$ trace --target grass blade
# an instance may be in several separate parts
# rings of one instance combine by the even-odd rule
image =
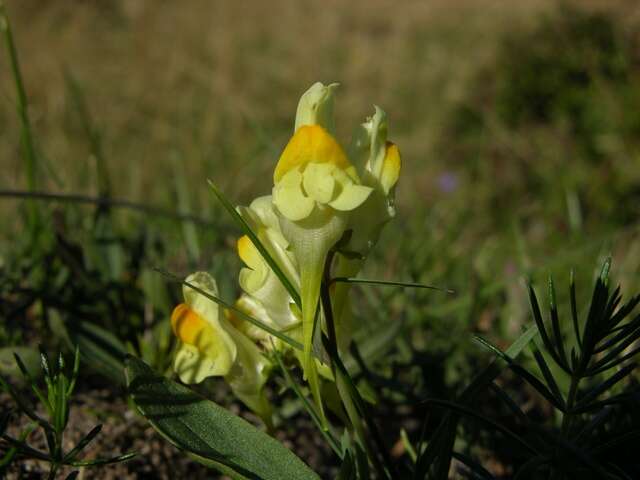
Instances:
[[[347,277],[336,277],[331,280],[331,283],[342,283],[359,284],[383,286],[397,286],[405,288],[430,289],[445,292],[449,294],[455,294],[455,291],[451,289],[440,287],[417,283],[394,281],[388,281],[372,279],[367,279]]]
[[[479,336],[475,336],[475,339],[480,343],[492,351],[507,363],[512,371],[521,377],[526,381],[552,404],[561,411],[565,411],[564,401],[560,398],[556,398],[549,388],[534,375],[521,366],[516,363],[507,355],[489,342]]]
[[[10,62],[11,71],[17,94],[17,108],[21,124],[21,139],[26,169],[28,190],[32,192],[37,189],[37,157],[32,134],[31,124],[28,111],[28,100],[24,86],[16,48],[11,27],[4,2],[0,0],[0,30],[4,35],[8,54]],[[35,235],[36,231],[39,227],[40,220],[38,208],[36,202],[29,202],[29,222],[32,234]]]
[[[533,454],[538,454],[537,449],[516,434],[500,424],[485,416],[478,413],[477,411],[449,401],[434,399],[427,399],[424,403],[428,405],[434,405],[449,409],[461,414],[478,420],[492,427],[514,441]]]
[[[79,82],[69,71],[65,69],[64,74],[65,80],[74,106],[78,113],[86,138],[88,142],[91,155],[96,160],[96,166],[99,196],[107,198],[111,196],[111,185],[110,178],[102,144],[102,140],[99,129],[95,125],[86,101],[83,89]]]
[[[416,480],[425,478],[433,464],[437,470],[436,478],[446,478],[451,455],[446,452],[452,452],[459,417],[453,412],[449,412],[442,420],[431,437],[432,438],[426,449],[422,450],[422,444],[418,445],[418,457],[413,477]],[[503,368],[494,360],[477,375],[458,397],[458,404],[469,404],[483,388],[492,383],[497,376],[502,372]],[[517,358],[522,351],[535,337],[539,333],[537,325],[532,325],[516,339],[504,353],[513,359]]]
[[[302,308],[300,296],[296,289],[259,239],[247,223],[231,204],[224,195],[210,179],[209,184],[217,198],[243,231],[251,240],[271,269],[275,273],[298,307]]]

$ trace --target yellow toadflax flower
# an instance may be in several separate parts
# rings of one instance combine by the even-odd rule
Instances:
[[[223,376],[234,392],[244,403],[268,421],[270,407],[263,393],[263,388],[271,366],[269,361],[261,354],[259,349],[249,338],[232,326],[223,313],[222,308],[204,295],[185,285],[183,291],[185,302],[175,308],[171,317],[172,329],[179,341],[174,360],[174,370],[184,383],[199,383],[208,377]],[[196,272],[185,279],[188,283],[214,296],[218,294],[215,280],[206,272]]]
[[[249,237],[245,235],[237,240],[237,253],[246,266],[240,271],[239,282],[244,293],[235,305],[248,314],[281,331],[289,330],[301,321],[293,312],[291,306],[294,302],[286,288],[264,259]],[[293,254],[289,249],[289,243],[281,233],[278,216],[274,209],[271,196],[263,196],[254,200],[249,207],[239,207],[239,212],[295,288],[299,288],[300,283],[297,262]],[[260,328],[238,319],[239,328],[251,338],[260,341],[267,349],[272,345],[280,346],[281,342]]]
[[[281,155],[274,172],[273,202],[279,214],[280,225],[284,236],[290,244],[299,267],[304,354],[302,365],[317,403],[321,408],[319,382],[315,362],[311,361],[314,324],[324,266],[329,251],[342,236],[349,223],[349,214],[365,202],[374,188],[362,184],[355,168],[349,161],[344,151],[333,136],[333,94],[336,84],[325,86],[317,82],[301,97],[296,116],[295,132]]]
[[[401,161],[398,147],[387,139],[387,122],[385,112],[375,105],[375,114],[358,127],[351,146],[350,153],[360,167],[363,183],[373,189],[372,193],[350,218],[349,229],[353,231],[346,249],[358,254],[360,258],[348,257],[338,254],[336,262],[335,277],[352,277],[358,274],[371,250],[378,240],[381,231],[385,224],[395,216],[394,195],[401,168]],[[350,284],[342,283],[335,286],[333,301],[334,315],[339,331],[344,318],[349,315],[346,305]],[[348,341],[343,334],[342,342]]]

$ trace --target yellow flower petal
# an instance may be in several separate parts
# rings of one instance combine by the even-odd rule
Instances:
[[[209,326],[202,318],[190,309],[186,304],[182,303],[175,307],[171,317],[171,324],[174,334],[184,343],[195,345],[202,336]]]
[[[200,378],[206,370],[207,376],[224,375],[228,373],[235,358],[235,348],[230,349],[226,337],[229,335],[225,332],[216,332],[208,322],[185,304],[180,304],[175,308],[171,317],[171,325],[174,333],[182,343],[178,350],[174,366],[181,377]],[[207,361],[201,370],[194,357],[198,357],[201,363]],[[193,370],[189,373],[187,365]]]
[[[373,189],[370,187],[349,183],[343,186],[342,190],[336,198],[328,204],[333,208],[342,211],[350,211],[361,205],[370,195]]]
[[[326,164],[310,163],[304,171],[303,183],[304,189],[308,196],[320,203],[325,204],[330,202],[334,194],[336,182],[331,173],[336,167],[330,164]]]
[[[227,321],[223,317],[221,309],[217,304],[198,291],[184,284],[183,291],[185,302],[174,309],[171,320],[173,331],[180,340],[179,350],[180,358],[176,356],[173,367],[178,367],[178,360],[184,363],[186,357],[196,352],[206,369],[209,375],[227,375],[237,355],[237,347],[226,329],[233,327],[222,325]],[[207,272],[197,272],[188,276],[186,281],[195,287],[214,296],[218,294],[217,286],[215,281]],[[181,377],[201,378],[199,370],[191,375],[181,367]],[[199,363],[187,362],[188,365],[197,366]],[[185,345],[193,347],[184,350]]]
[[[283,183],[275,185],[273,191],[273,203],[284,216],[293,221],[301,220],[309,216],[313,210],[316,202],[312,199],[304,195],[301,184],[295,185],[290,185]]]
[[[386,195],[388,195],[390,190],[394,187],[398,180],[401,168],[401,159],[398,147],[391,142],[386,142],[386,150],[381,173],[380,178],[380,182]]]
[[[315,82],[302,96],[298,104],[296,115],[294,132],[304,125],[320,125],[332,133],[335,131],[333,114],[334,92],[338,85],[337,83],[333,83],[326,86],[319,82]]]
[[[296,132],[290,140],[280,157],[274,173],[274,183],[278,184],[285,174],[297,167],[303,167],[311,163],[330,163],[342,169],[346,169],[351,166],[343,150],[337,142],[325,129],[318,125],[303,125]]]
[[[238,254],[242,261],[249,267],[254,270],[260,269],[264,261],[261,255],[249,237],[245,235],[241,237],[237,240],[237,248]]]
[[[174,360],[173,368],[182,382],[189,384],[200,383],[209,377],[221,375],[217,361],[207,356],[203,356],[195,346],[184,343],[179,345]]]

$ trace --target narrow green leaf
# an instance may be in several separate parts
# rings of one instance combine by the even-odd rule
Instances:
[[[574,442],[577,444],[580,444],[582,438],[584,438],[591,433],[604,424],[614,412],[613,407],[604,408],[599,412],[587,423],[584,426],[574,438]]]
[[[26,444],[23,440],[19,440],[12,437],[8,435],[2,435],[2,439],[11,445],[17,448],[22,454],[30,456],[30,457],[48,462],[52,461],[51,460],[50,456],[45,453],[35,449]]]
[[[155,429],[177,447],[211,462],[224,473],[231,474],[237,478],[245,478],[271,480],[296,479],[319,479],[317,475],[296,456],[276,440],[254,427],[244,420],[216,404],[199,396],[188,388],[155,373],[152,369],[135,357],[128,357],[126,361],[126,374],[129,393],[133,402]]]
[[[631,351],[620,357],[617,357],[609,362],[602,365],[597,368],[594,368],[587,371],[586,375],[589,376],[597,375],[620,365],[626,361],[636,356],[640,351],[640,346],[631,350]]]
[[[40,368],[38,351],[32,348],[21,346],[0,347],[0,374],[6,375],[15,378],[20,378],[21,368],[16,362],[14,354],[18,354],[23,362],[23,365],[30,378],[38,378],[43,374]]]
[[[435,405],[449,409],[466,416],[479,420],[500,432],[508,438],[513,440],[531,453],[538,454],[537,449],[522,438],[502,425],[487,417],[478,413],[476,410],[448,401],[435,399],[427,399],[424,403],[428,405]]]
[[[614,332],[609,333],[607,341],[603,341],[594,349],[594,353],[600,353],[610,349],[620,342],[632,335],[634,331],[640,329],[640,314],[632,320],[620,326],[615,335],[610,334]]]
[[[601,340],[598,336],[600,326],[608,297],[608,289],[600,276],[595,283],[589,310],[585,324],[583,334],[583,346],[585,353],[584,358],[590,357],[596,344]]]
[[[98,190],[100,197],[108,198],[111,194],[111,185],[107,162],[104,153],[102,145],[102,139],[99,129],[95,126],[93,118],[89,109],[84,91],[80,83],[72,74],[69,70],[65,69],[64,74],[66,85],[73,104],[78,114],[87,142],[88,142],[91,155],[96,160],[96,169],[98,186]]]
[[[516,363],[506,354],[486,340],[478,336],[473,337],[480,343],[488,348],[498,355],[502,359],[507,362],[511,370],[526,381],[552,404],[561,411],[565,410],[564,401],[560,398],[556,398],[549,388],[534,375],[521,366]]]
[[[446,478],[452,450],[455,439],[458,422],[458,416],[452,412],[448,412],[442,420],[431,437],[432,438],[426,449],[422,449],[422,444],[418,445],[418,456],[413,478],[417,480],[423,480],[433,464],[437,470],[436,477]],[[468,405],[482,389],[491,383],[502,371],[504,367],[493,361],[477,375],[458,397],[457,401],[461,404]],[[517,358],[522,351],[535,337],[539,333],[537,325],[532,325],[518,337],[504,353],[513,359]]]
[[[608,328],[613,331],[617,328],[623,328],[623,326],[619,326],[617,325],[632,312],[640,302],[640,293],[632,298],[616,311],[616,314],[612,315],[609,323]]]
[[[417,453],[405,429],[406,428],[401,428],[400,433],[400,437],[404,448],[407,454],[414,464],[417,459]]]
[[[385,325],[379,328],[373,327],[371,331],[361,332],[367,334],[358,336],[357,348],[363,360],[371,364],[377,360],[384,357],[392,349],[396,343],[395,341],[400,335],[403,330],[404,322],[400,321],[389,322],[385,321]],[[352,375],[356,375],[360,370],[360,365],[352,355],[343,360],[346,368]],[[354,339],[352,345],[356,345],[356,339]]]
[[[97,459],[85,461],[76,461],[67,463],[67,465],[70,465],[74,467],[93,467],[125,462],[137,456],[137,453],[133,452],[128,453],[124,454],[118,456],[105,459]]]
[[[634,441],[640,437],[640,430],[636,429],[608,439],[607,441],[599,445],[591,450],[590,453],[593,455],[598,455],[606,452],[621,445],[627,445],[637,443]]]
[[[590,370],[598,370],[613,360],[622,353],[631,345],[637,340],[640,339],[640,325],[635,331],[630,334],[614,348],[613,348],[603,357],[590,368]]]
[[[0,474],[4,474],[6,470],[4,470],[7,466],[11,464],[16,455],[18,451],[15,446],[7,449],[4,456],[0,457]]]
[[[357,472],[357,478],[361,480],[370,480],[371,476],[368,459],[366,454],[362,447],[358,444],[355,444],[354,448],[355,452]]]
[[[397,286],[406,288],[429,289],[441,291],[451,294],[455,294],[455,291],[451,289],[440,287],[417,283],[396,281],[388,281],[372,279],[368,279],[349,277],[336,277],[331,279],[331,283],[344,283],[368,285],[387,286]]]
[[[570,286],[570,299],[572,319],[574,330],[575,337],[579,348],[582,349],[582,338],[580,333],[580,329],[577,308],[576,294],[575,279],[575,271],[571,269]]]
[[[551,462],[552,458],[551,456],[545,456],[534,456],[524,463],[516,473],[514,480],[528,480],[534,478],[533,475],[537,470],[547,465]]]
[[[579,408],[576,405],[571,411],[573,414],[581,414],[589,412],[593,413],[599,411],[603,408],[610,406],[617,406],[632,401],[636,401],[638,395],[640,395],[640,388],[633,388],[629,392],[605,398],[604,400],[593,401]]]
[[[70,384],[69,385],[66,393],[67,397],[70,397],[74,390],[79,373],[80,361],[80,351],[78,346],[76,345],[74,352],[74,361]]]
[[[73,462],[78,455],[100,432],[102,428],[101,424],[96,426],[83,437],[74,448],[65,455],[64,460],[66,462]]]
[[[550,305],[549,307],[554,339],[557,352],[559,357],[562,361],[562,363],[565,367],[565,372],[568,368],[568,361],[563,339],[558,313],[555,287],[552,276],[549,276],[549,301]]]
[[[379,453],[384,460],[384,464],[381,464],[374,451],[370,451],[370,459],[377,469],[380,475],[386,478],[392,478],[393,464],[389,456],[389,453],[373,417],[354,382],[343,363],[336,349],[335,345],[332,345],[327,336],[323,334],[322,341],[325,348],[331,357],[332,364],[335,368],[336,382],[342,382],[346,387],[348,399],[343,397],[343,393],[339,387],[344,402],[349,401],[353,402],[359,418],[357,420],[366,424],[368,431],[376,446]]]
[[[556,381],[550,369],[545,360],[543,355],[535,345],[534,343],[533,350],[534,357],[543,376],[549,389],[554,396],[563,406],[563,410],[566,409],[564,398]]]
[[[13,399],[20,410],[24,413],[32,420],[44,428],[47,432],[53,432],[53,427],[45,420],[38,415],[34,410],[22,397],[4,378],[0,376],[0,388],[4,389]]]
[[[479,463],[463,453],[453,451],[452,456],[465,465],[475,474],[478,478],[486,480],[495,480],[495,477]]]
[[[537,325],[541,338],[546,349],[558,365],[569,374],[571,373],[568,365],[560,357],[545,327],[536,294],[531,283],[528,287],[530,302],[534,319]]]
[[[353,458],[351,454],[347,451],[342,461],[342,464],[338,473],[335,480],[357,480],[357,476],[356,465]]]
[[[612,261],[612,257],[608,256],[605,260],[601,269],[600,275],[599,277],[602,282],[606,285],[608,283],[610,270]]]
[[[517,417],[524,423],[528,422],[528,418],[524,412],[510,396],[498,385],[494,381],[490,385],[491,390],[500,398],[503,402],[514,414]]]
[[[51,414],[51,406],[46,398],[38,386],[35,380],[28,370],[18,353],[14,352],[15,361],[27,382],[40,401],[47,409]]]
[[[581,398],[578,401],[575,405],[575,409],[582,409],[589,405],[589,403],[597,399],[597,397],[607,391],[616,384],[628,376],[638,366],[635,362],[625,366],[613,375],[593,389]]]
[[[272,270],[278,277],[282,284],[286,289],[298,307],[302,308],[300,296],[296,289],[259,239],[246,222],[224,195],[210,179],[208,182],[214,193],[224,207],[249,238]]]

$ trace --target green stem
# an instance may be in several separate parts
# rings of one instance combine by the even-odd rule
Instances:
[[[54,480],[59,466],[57,463],[52,463],[51,466],[48,477],[46,478],[49,480]]]
[[[313,258],[307,257],[306,261],[301,264],[300,273],[300,277],[302,308],[303,354],[303,369],[319,411],[323,424],[326,424],[326,419],[320,393],[320,381],[313,354],[312,355],[313,338],[318,316],[318,301],[320,294],[322,268],[324,263],[324,259],[325,255],[318,255]],[[308,254],[318,253],[315,249]]]
[[[333,256],[333,251],[330,251],[325,262],[323,277],[320,292],[320,297],[329,336],[325,338],[325,346],[328,352],[338,392],[358,440],[365,449],[369,459],[378,472],[380,478],[390,478],[389,471],[380,460],[366,433],[365,424],[369,426],[369,432],[380,452],[386,461],[387,465],[391,468],[391,463],[387,456],[381,437],[370,415],[365,410],[363,401],[353,381],[349,376],[339,355],[330,290],[330,273]]]
[[[574,406],[576,401],[579,384],[581,380],[581,377],[576,375],[572,377],[569,393],[567,400],[567,413],[563,415],[563,420],[561,429],[561,433],[564,438],[568,438],[575,416],[571,411]]]

